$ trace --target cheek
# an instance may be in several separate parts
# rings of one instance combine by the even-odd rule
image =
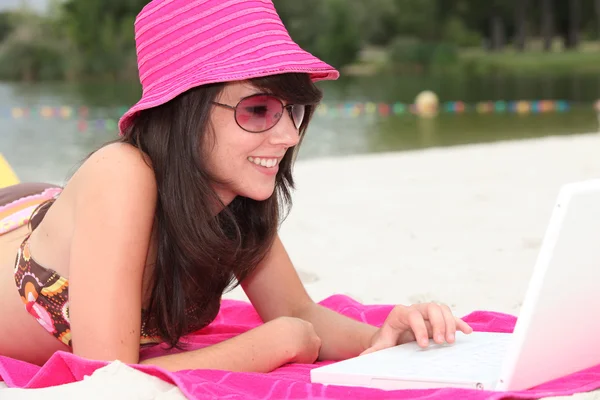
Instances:
[[[258,134],[254,134],[243,131],[239,131],[239,130],[233,130],[229,132],[221,138],[221,149],[220,153],[231,161],[242,161],[248,157],[257,153],[257,149],[259,149],[264,141],[264,137]]]
[[[208,156],[213,172],[220,176],[223,176],[223,169],[240,157],[236,155],[235,148],[236,141],[235,138],[237,124],[236,126],[234,121],[231,125],[231,116],[221,115],[213,116],[213,146],[210,147]]]
[[[239,175],[245,171],[244,167],[248,164],[247,157],[256,154],[263,143],[265,139],[264,135],[246,132],[239,127],[231,115],[220,115],[213,120],[215,129],[214,132],[215,145],[212,150],[210,156],[211,164],[215,172],[219,177],[229,179],[235,179],[240,177]]]
[[[211,163],[217,175],[223,178],[236,180],[237,178],[241,178],[249,163],[247,160],[248,156],[252,155],[260,145],[261,141],[256,136],[248,137],[248,133],[231,132],[231,135],[222,135],[211,153]]]

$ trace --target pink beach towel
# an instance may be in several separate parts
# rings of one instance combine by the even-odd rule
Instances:
[[[235,373],[212,370],[193,370],[171,373],[152,366],[136,366],[134,368],[177,385],[189,399],[266,399],[460,399],[468,400],[491,399],[531,399],[553,396],[562,396],[591,391],[600,388],[600,365],[596,367],[550,382],[528,391],[512,393],[505,393],[458,389],[444,389],[385,391],[370,389],[327,386],[310,383],[309,371],[316,365],[287,365],[267,374],[247,373]],[[0,357],[0,376],[9,387],[32,388],[48,387],[83,380],[85,375],[90,375],[97,369],[103,367],[107,363],[84,360],[69,353],[58,352],[42,367],[33,365],[5,357]],[[192,348],[198,348],[219,342],[259,325],[260,319],[249,303],[230,300],[224,300],[218,317],[209,327],[185,338]],[[337,295],[324,300],[321,304],[350,317],[380,326],[390,310],[391,306],[363,305],[345,296]],[[513,316],[490,312],[474,312],[465,317],[476,331],[512,332],[516,320]],[[167,353],[159,345],[142,351],[142,359]]]

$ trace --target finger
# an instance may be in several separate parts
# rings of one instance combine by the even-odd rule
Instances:
[[[445,340],[449,343],[454,343],[455,340],[456,324],[455,318],[452,312],[448,306],[444,304],[440,306],[443,316],[445,323],[446,331],[445,336]]]
[[[404,331],[409,328],[408,315],[412,308],[400,305],[396,305],[392,310],[386,319],[384,325],[388,326],[395,332],[399,333]]]
[[[409,329],[400,335],[399,342],[399,344],[402,344],[412,342],[416,340],[414,333]]]
[[[373,345],[380,343],[382,343],[388,347],[396,345],[405,342],[401,339],[405,336],[405,333],[410,331],[410,325],[408,319],[408,313],[412,310],[408,307],[397,305],[390,313],[382,326],[378,335],[377,343],[373,343]]]
[[[413,331],[409,329],[400,335],[399,342],[398,344],[402,344],[411,342],[416,341],[415,335],[414,335]],[[425,325],[427,329],[427,334],[430,339],[431,339],[433,330],[430,322],[426,320],[425,321]]]
[[[361,353],[358,355],[360,356],[368,354],[381,350],[385,348],[392,347],[380,342],[365,350]]]
[[[431,324],[433,329],[432,334],[433,339],[437,344],[441,344],[445,341],[446,329],[446,324],[445,317],[443,313],[442,308],[438,305],[434,303],[429,303],[427,306],[427,318]]]
[[[391,346],[398,344],[400,336],[410,328],[407,320],[405,308],[397,305],[387,317],[378,334],[377,342],[382,342]],[[374,345],[377,343],[371,343]]]
[[[473,328],[467,323],[461,319],[457,317],[455,317],[455,321],[457,329],[466,334],[469,334],[473,332]]]
[[[408,319],[410,327],[418,343],[422,347],[427,347],[429,344],[429,336],[425,321],[422,312],[415,308],[411,309],[408,314]]]
[[[372,346],[371,348],[369,348],[360,353],[359,356],[363,356],[364,355],[369,354],[375,351],[375,349],[374,351]]]

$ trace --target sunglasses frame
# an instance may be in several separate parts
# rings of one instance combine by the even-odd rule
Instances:
[[[278,97],[268,93],[256,93],[251,95],[241,98],[238,103],[234,106],[213,101],[212,100],[212,104],[220,106],[234,111],[234,118],[238,126],[243,130],[252,133],[262,133],[267,131],[271,129],[277,125],[281,120],[283,116],[283,111],[287,110],[295,126],[295,122],[293,116],[292,108],[295,106],[304,106],[305,108],[304,113],[300,127],[296,128],[299,131],[303,123],[304,123],[307,112],[307,107],[312,106],[309,104],[292,104],[284,105],[284,102]],[[267,96],[274,99],[278,100],[282,107],[282,115],[275,124],[268,128],[260,131],[255,131],[249,130],[243,127],[238,121],[237,114],[237,110],[241,103],[249,98],[256,97],[260,96]]]

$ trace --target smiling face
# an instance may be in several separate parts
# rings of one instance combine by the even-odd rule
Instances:
[[[212,111],[210,124],[212,133],[212,139],[206,149],[206,155],[211,174],[221,183],[215,183],[215,189],[222,202],[227,205],[237,196],[247,197],[259,201],[265,200],[272,196],[276,185],[276,179],[279,168],[279,164],[288,151],[299,143],[300,134],[289,112],[284,110],[280,120],[271,128],[263,132],[257,133],[249,132],[241,128],[236,121],[234,110],[226,107],[215,105]],[[215,101],[232,107],[236,106],[242,98],[265,92],[247,82],[234,82],[226,85],[224,89]],[[240,123],[244,123],[244,116],[238,111]]]

